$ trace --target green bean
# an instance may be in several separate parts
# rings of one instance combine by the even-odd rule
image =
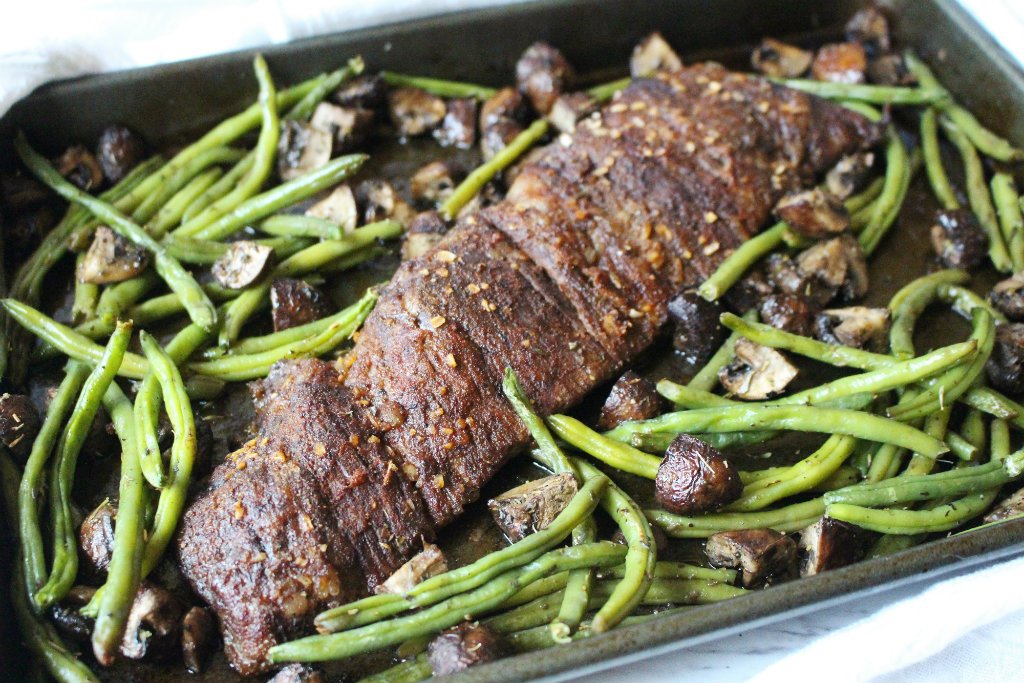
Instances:
[[[883,117],[882,112],[877,108],[865,102],[854,99],[844,99],[837,100],[842,106],[858,113],[873,122],[880,122]]]
[[[250,152],[218,180],[189,204],[178,222],[189,223],[215,202],[227,195],[249,171],[255,162],[255,155]]]
[[[730,335],[722,345],[708,361],[703,368],[695,374],[688,384],[690,388],[709,392],[717,386],[719,371],[732,361],[736,345],[740,338],[746,335],[734,329],[734,333]],[[742,318],[737,318],[742,322],[756,324],[758,313],[754,310],[745,312]],[[722,322],[728,327],[723,316]]]
[[[985,450],[987,443],[987,431],[982,412],[975,408],[969,407],[960,427],[960,433],[964,440],[970,444],[979,451]]]
[[[143,296],[156,286],[160,281],[159,277],[155,272],[147,270],[137,277],[107,287],[101,295],[97,307],[96,315],[100,318],[109,316],[115,319],[122,316]]]
[[[170,227],[179,223],[187,210],[225,174],[222,169],[215,167],[206,170],[193,178],[161,207],[151,222],[144,227],[152,234],[164,235]]]
[[[517,415],[527,428],[538,447],[532,452],[532,457],[553,472],[569,472],[575,474],[575,470],[571,463],[558,446],[543,420],[535,411],[531,400],[526,395],[519,381],[511,367],[506,367],[502,385],[503,393],[512,405]]]
[[[409,615],[343,632],[312,636],[278,645],[268,651],[267,660],[272,663],[291,661],[324,661],[338,659],[396,644],[409,638],[439,631],[497,607],[523,585],[553,572],[589,566],[608,566],[622,562],[627,549],[608,541],[550,551],[525,565],[507,572],[477,588]]]
[[[850,523],[872,531],[892,535],[915,534],[948,531],[981,514],[991,505],[996,495],[996,489],[985,492],[968,495],[955,501],[929,510],[875,509],[841,503],[827,506],[826,513],[829,517]]]
[[[199,264],[212,264],[223,257],[230,251],[231,247],[229,243],[212,241],[177,235],[170,235],[162,242],[169,253],[183,262]],[[283,237],[262,238],[253,241],[258,244],[271,247],[278,258],[285,258],[310,245],[310,240],[285,236]]]
[[[76,324],[86,321],[94,316],[99,293],[99,286],[94,283],[83,282],[76,277],[74,281],[74,292],[71,313],[72,321]],[[86,252],[81,252],[76,257],[76,273],[86,258]]]
[[[976,459],[979,454],[980,449],[956,432],[948,432],[945,438],[946,443],[950,448],[950,452],[962,461],[970,461]]]
[[[913,343],[914,328],[919,317],[924,311],[939,295],[939,287],[945,284],[963,284],[969,280],[969,274],[960,270],[943,270],[913,280],[898,291],[892,298],[889,305],[892,321],[890,332],[890,343],[892,354],[898,358],[912,358],[915,354]]]
[[[937,113],[935,107],[929,107],[922,114],[920,126],[921,144],[926,172],[934,194],[946,211],[961,208],[958,200],[942,164],[937,129]]]
[[[884,177],[877,177],[866,188],[859,193],[850,197],[843,202],[849,214],[853,214],[872,204],[880,195],[884,188],[885,181]]]
[[[496,576],[532,561],[564,539],[585,518],[590,516],[609,482],[608,478],[602,475],[587,479],[565,509],[546,527],[503,549],[490,553],[472,564],[452,570],[426,580],[415,586],[403,596],[393,594],[377,595],[319,613],[314,622],[320,632],[331,632],[366,624],[408,609],[434,604],[457,593],[477,588]]]
[[[927,534],[890,535],[888,534],[883,534],[866,555],[865,559],[873,559],[888,556],[906,550],[922,543],[927,539]]]
[[[928,415],[923,422],[922,430],[934,438],[941,439],[945,438],[952,412],[949,406],[937,410]],[[914,453],[902,474],[904,476],[924,475],[933,471],[937,462],[918,453]]]
[[[473,98],[481,100],[488,99],[497,93],[497,89],[480,85],[439,79],[401,74],[389,71],[381,71],[380,75],[388,85],[399,88],[404,87],[421,89],[438,96],[446,98]]]
[[[656,476],[662,460],[590,429],[581,422],[566,415],[552,415],[547,419],[547,423],[557,436],[576,448],[619,470],[653,480]]]
[[[858,237],[858,241],[866,256],[870,256],[878,246],[888,230],[896,219],[910,183],[912,173],[910,160],[906,150],[897,132],[890,126],[887,132],[888,140],[886,148],[886,173],[883,191],[874,203],[869,221]]]
[[[358,249],[346,255],[339,257],[317,269],[317,273],[325,275],[347,271],[360,265],[388,254],[393,254],[393,250],[385,246],[379,245],[373,245]]]
[[[739,572],[733,569],[700,567],[673,561],[660,561],[655,564],[653,574],[654,578],[671,579],[692,579],[725,583],[734,583],[739,576]],[[600,572],[600,578],[612,577],[617,578],[622,578],[626,572],[624,566],[620,565]]]
[[[761,444],[777,436],[779,432],[772,430],[756,430],[727,433],[695,433],[691,435],[721,451],[742,448],[753,445]],[[633,448],[650,453],[661,453],[665,452],[677,435],[673,433],[652,433],[648,434],[634,434],[630,440],[630,444]]]
[[[570,572],[565,571],[540,579],[525,586],[503,603],[500,608],[504,610],[514,608],[532,601],[540,597],[549,595],[562,590],[565,586]]]
[[[54,475],[50,493],[54,548],[52,555],[53,562],[47,583],[34,594],[34,601],[39,610],[43,610],[64,597],[75,581],[78,567],[77,534],[71,518],[70,499],[77,459],[100,405],[102,398],[113,379],[130,340],[132,327],[131,322],[119,322],[105,349],[104,356],[85,381],[70,416],[70,420],[57,448],[57,455],[53,467]]]
[[[657,392],[680,408],[700,408],[733,405],[738,402],[707,391],[695,388],[691,385],[681,385],[666,379],[662,379],[656,385]]]
[[[812,524],[820,518],[825,511],[825,506],[821,497],[772,510],[752,512],[725,512],[711,513],[695,517],[686,517],[673,514],[663,510],[645,510],[645,514],[650,521],[663,529],[668,536],[675,538],[706,538],[720,531],[743,529],[772,528],[785,533],[796,531]]]
[[[603,102],[609,100],[619,92],[627,87],[634,80],[630,77],[623,78],[589,88],[586,92],[590,97],[599,102]]]
[[[1010,454],[1010,437],[1007,422],[998,418],[992,421],[990,428],[991,432],[991,458],[994,460],[1002,461]]]
[[[376,674],[361,678],[357,683],[416,683],[432,676],[432,669],[426,654],[420,653],[413,658],[395,665]]]
[[[362,73],[365,67],[362,57],[358,55],[349,59],[345,66],[321,78],[318,82],[302,99],[297,102],[285,116],[284,120],[293,120],[308,119],[312,114],[317,106],[325,97],[351,78]]]
[[[65,370],[66,374],[48,408],[40,430],[32,446],[18,492],[18,509],[20,548],[23,561],[23,571],[26,581],[25,587],[31,595],[41,588],[47,580],[46,565],[37,501],[41,493],[41,480],[44,469],[58,438],[64,422],[88,373],[88,368],[79,362],[69,361]]]
[[[262,221],[259,226],[259,230],[272,235],[309,237],[337,240],[341,239],[343,234],[340,226],[328,220],[311,216],[292,214],[278,214],[270,217]]]
[[[44,158],[29,147],[23,133],[19,132],[15,142],[15,148],[23,162],[41,180],[66,199],[81,204],[107,223],[110,227],[129,240],[153,253],[155,268],[171,289],[181,295],[190,316],[198,324],[210,330],[216,321],[216,313],[212,304],[194,278],[146,232],[111,205],[83,192],[64,179]]]
[[[138,444],[138,453],[141,471],[144,477],[154,488],[159,490],[164,486],[166,478],[158,436],[158,428],[160,405],[159,386],[151,373],[143,381],[133,406],[134,425]]]
[[[549,123],[543,119],[538,119],[489,160],[474,170],[457,186],[449,197],[440,205],[440,213],[447,220],[453,219],[464,206],[477,195],[481,188],[497,174],[516,160],[543,137],[549,129]]]
[[[801,79],[776,79],[771,80],[791,88],[829,99],[844,99],[876,104],[909,105],[926,105],[941,102],[949,97],[944,90],[936,88],[913,88],[909,87],[838,83]]]
[[[699,295],[709,301],[715,301],[740,279],[751,266],[773,251],[782,243],[784,235],[788,229],[788,225],[782,221],[774,226],[747,240],[731,253],[697,289]]]
[[[991,182],[991,191],[1003,237],[1015,272],[1024,270],[1024,218],[1021,211],[1019,194],[1013,176],[1006,172],[998,172],[993,175]]]
[[[1006,316],[992,305],[989,301],[967,288],[957,284],[940,284],[937,291],[937,298],[951,305],[954,311],[969,321],[972,317],[972,311],[976,308],[981,308],[987,311],[992,318],[998,323],[1008,322]]]
[[[591,567],[582,567],[570,571],[563,593],[560,608],[549,625],[553,636],[557,639],[567,639],[579,626],[587,610],[594,580],[594,573]],[[572,545],[583,545],[597,541],[597,527],[593,518],[587,518],[572,531]]]

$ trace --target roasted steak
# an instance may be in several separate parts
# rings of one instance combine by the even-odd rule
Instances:
[[[229,457],[185,515],[179,541],[179,562],[197,592],[218,612],[230,662],[244,675],[263,671],[265,654],[274,643],[307,630],[316,612],[366,594],[463,510],[500,466],[526,443],[529,435],[501,393],[502,370],[510,365],[542,413],[568,409],[598,384],[613,377],[653,340],[667,318],[667,302],[685,284],[703,280],[728,253],[763,226],[779,197],[808,185],[842,156],[875,144],[881,131],[863,117],[824,101],[708,63],[636,81],[598,113],[579,122],[574,137],[556,140],[519,174],[503,202],[462,219],[435,248],[405,263],[385,287],[352,352],[335,364],[313,360],[280,363],[256,390],[260,437]]]

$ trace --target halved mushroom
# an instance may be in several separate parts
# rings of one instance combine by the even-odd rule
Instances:
[[[191,673],[196,674],[201,672],[216,643],[216,627],[212,616],[206,608],[195,606],[187,611],[182,621],[181,645],[183,661],[187,670]]]
[[[427,133],[441,123],[446,114],[447,109],[443,99],[424,90],[416,88],[399,88],[388,93],[388,107],[390,118],[400,137],[413,137]]]
[[[870,535],[863,529],[849,523],[824,516],[814,524],[803,529],[800,533],[800,547],[805,554],[800,569],[800,576],[808,576],[854,563],[862,557],[866,550],[866,541]]]
[[[441,241],[448,229],[448,225],[437,211],[426,211],[418,214],[410,223],[404,238],[401,249],[402,259],[409,260],[425,253]]]
[[[737,468],[726,459],[719,450],[692,435],[680,434],[674,438],[666,451],[655,478],[655,495],[658,502],[665,510],[682,515],[692,515],[713,511],[736,500],[741,495],[743,487]]]
[[[719,380],[728,392],[738,398],[746,400],[762,400],[781,393],[798,374],[797,368],[792,365],[781,352],[741,338],[735,346],[735,359],[719,372]]]
[[[889,23],[886,17],[877,7],[869,6],[854,14],[845,26],[845,36],[847,40],[862,45],[868,56],[875,57],[888,53],[892,46]]]
[[[744,312],[760,307],[762,301],[776,291],[772,283],[766,278],[760,269],[755,269],[743,277],[727,290],[721,300],[724,307],[732,312]]]
[[[867,69],[867,79],[874,84],[890,86],[908,86],[916,83],[917,79],[909,69],[902,54],[889,54],[874,59],[869,62]]]
[[[181,625],[182,606],[179,600],[166,590],[148,582],[143,582],[139,588],[128,616],[126,630],[120,648],[120,654],[129,659],[141,659],[148,655],[162,656],[178,649]]]
[[[578,485],[573,474],[565,472],[531,481],[511,489],[492,499],[487,504],[497,524],[511,541],[516,542],[535,532],[546,528],[569,503],[578,490]]]
[[[38,411],[35,405],[27,395],[4,393],[0,397],[0,442],[9,449],[11,454],[17,462],[22,463],[27,459],[40,428],[41,423]]]
[[[781,292],[767,297],[762,301],[759,311],[762,322],[773,327],[804,336],[809,336],[813,334],[816,309],[806,298],[786,292]]]
[[[797,271],[815,285],[793,293],[801,294],[805,293],[820,305],[828,304],[838,293],[847,299],[854,299],[864,295],[868,287],[868,279],[866,262],[863,251],[856,239],[849,235],[844,235],[813,245],[799,254],[796,260]]]
[[[1001,521],[1024,515],[1024,488],[1021,488],[992,508],[982,519],[983,523],[989,523]]]
[[[509,647],[502,637],[489,627],[477,622],[465,622],[444,631],[431,640],[427,648],[427,658],[434,676],[442,676],[461,671],[473,666],[496,660],[508,653]]]
[[[536,42],[526,49],[516,64],[516,81],[518,89],[527,95],[537,112],[543,115],[547,114],[555,100],[574,78],[574,69],[561,52],[545,42]]]
[[[96,577],[102,576],[106,571],[112,555],[117,508],[108,499],[104,501],[87,516],[80,526],[78,535],[79,547],[83,561],[83,570]]]
[[[349,185],[343,184],[335,188],[328,196],[312,205],[305,211],[305,215],[324,219],[338,225],[344,233],[348,233],[355,229],[358,223],[359,213],[355,197]]]
[[[788,536],[772,529],[748,529],[721,532],[714,534],[707,539],[705,551],[710,563],[716,567],[741,568],[743,587],[748,588],[790,578],[797,574],[797,544]]]
[[[683,68],[683,63],[678,55],[660,33],[656,31],[643,38],[633,49],[629,63],[631,76],[636,78],[649,76],[657,71],[677,71]]]
[[[575,132],[576,124],[582,119],[598,110],[598,102],[584,92],[574,92],[561,95],[556,99],[547,115],[548,121],[563,133],[571,134]]]
[[[279,670],[267,683],[325,683],[325,679],[320,671],[307,664],[292,663]]]
[[[647,419],[657,416],[661,410],[662,397],[657,393],[653,382],[631,370],[623,374],[613,386],[602,408],[598,422],[598,427],[603,430],[611,429],[624,422]]]
[[[419,169],[412,177],[410,181],[410,192],[413,200],[421,202],[440,203],[447,199],[461,180],[466,177],[466,170],[459,162],[452,160],[439,160],[427,164]]]
[[[799,77],[806,73],[812,62],[814,57],[812,52],[800,48],[771,38],[765,38],[758,48],[754,50],[751,56],[752,66],[759,72],[771,77],[780,78],[794,78]]]
[[[774,210],[779,219],[786,222],[793,231],[800,235],[813,239],[820,239],[839,234],[847,230],[850,225],[849,215],[841,200],[819,188],[813,188],[784,196],[776,205]]]
[[[816,80],[823,81],[850,84],[864,83],[867,66],[867,59],[864,49],[861,44],[853,42],[826,44],[818,50],[814,58],[811,68],[812,75]]]
[[[443,146],[453,146],[463,149],[470,149],[476,141],[476,131],[478,112],[478,104],[476,98],[454,98],[447,101],[445,115],[441,123],[433,132],[434,138]]]
[[[142,273],[148,265],[150,256],[148,251],[139,247],[106,226],[102,225],[95,229],[93,239],[85,256],[76,266],[76,278],[81,282],[97,284],[115,283],[130,279]]]
[[[721,309],[717,302],[709,302],[698,294],[695,289],[689,288],[683,290],[670,300],[667,307],[668,316],[672,326],[672,338],[674,348],[683,355],[686,362],[695,365],[701,364],[709,358],[725,339],[727,332],[720,322]]]
[[[240,289],[248,286],[259,279],[268,271],[274,260],[274,251],[272,247],[248,240],[239,240],[231,244],[226,254],[215,262],[211,269],[211,273],[218,283],[229,289]]]
[[[936,213],[935,223],[930,227],[930,236],[932,247],[939,258],[947,267],[964,269],[973,268],[981,264],[988,254],[988,239],[972,212],[963,208],[953,210],[941,210]]]
[[[388,593],[404,595],[410,591],[414,586],[431,577],[446,572],[448,569],[445,556],[439,547],[430,543],[424,543],[423,550],[415,555],[395,571],[382,583],[376,587],[375,592],[379,594]]]
[[[816,324],[816,336],[825,342],[857,348],[881,349],[885,346],[891,321],[891,315],[888,308],[875,308],[863,306],[853,306],[841,308],[826,309],[818,316]]]
[[[333,145],[333,134],[329,131],[323,130],[305,122],[290,120],[283,124],[278,146],[278,171],[282,180],[286,181],[294,179],[326,165],[331,160]]]
[[[365,138],[374,119],[374,113],[369,110],[357,108],[347,108],[325,102],[321,102],[314,111],[310,119],[310,125],[322,131],[330,133],[332,140],[331,155],[335,156],[356,146]]]
[[[325,317],[333,311],[328,298],[322,291],[302,280],[290,278],[275,278],[272,283],[270,295],[273,323],[275,332],[305,324]]]
[[[147,146],[141,136],[135,133],[130,129],[121,125],[110,125],[101,132],[97,145],[97,151],[96,155],[103,174],[110,183],[115,184],[125,177],[131,170],[144,160],[147,150]]]
[[[985,366],[988,379],[997,390],[1014,395],[1024,393],[1024,323],[1004,323],[996,326],[994,348]]]
[[[373,111],[382,110],[386,104],[388,90],[387,85],[379,74],[365,74],[352,79],[343,84],[331,94],[330,100],[340,106],[347,108],[356,108]]]
[[[51,607],[49,616],[53,624],[62,635],[75,642],[86,643],[90,641],[95,622],[94,618],[83,615],[80,609],[93,599],[97,589],[90,586],[79,585],[71,588],[63,600]]]
[[[845,200],[862,188],[870,176],[870,172],[875,160],[874,152],[861,152],[843,157],[826,175],[825,182],[828,192],[841,200]]]
[[[1024,271],[1017,273],[995,285],[989,295],[989,299],[993,306],[1003,313],[1012,321],[1024,321]]]
[[[54,165],[60,174],[71,183],[83,191],[89,192],[100,187],[103,181],[103,173],[101,167],[92,153],[82,145],[76,145],[67,149],[56,161]]]
[[[397,220],[405,225],[412,219],[414,212],[410,206],[400,197],[395,189],[388,181],[381,179],[371,179],[362,182],[355,188],[355,196],[357,205],[360,210],[364,223],[371,223],[387,219]]]

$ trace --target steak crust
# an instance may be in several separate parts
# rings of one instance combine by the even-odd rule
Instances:
[[[461,220],[434,249],[401,265],[366,322],[353,351],[336,363],[312,360],[280,362],[255,390],[261,437],[229,456],[185,515],[179,539],[180,564],[195,589],[218,613],[230,662],[244,675],[264,671],[266,650],[283,639],[308,631],[315,613],[368,593],[472,501],[498,468],[528,442],[528,433],[500,392],[503,369],[510,365],[542,414],[567,410],[648,347],[664,324],[668,300],[682,285],[705,279],[728,254],[762,227],[780,196],[809,184],[843,155],[877,143],[882,131],[862,116],[807,95],[708,63],[635,81],[601,111],[580,123],[574,136],[553,142],[519,173],[503,201]]]

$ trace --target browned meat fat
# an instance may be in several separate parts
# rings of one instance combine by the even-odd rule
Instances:
[[[266,670],[265,652],[276,643],[309,630],[315,613],[370,592],[432,537],[434,530],[455,519],[503,463],[526,445],[529,435],[500,390],[504,368],[511,367],[541,414],[567,410],[598,385],[613,378],[656,338],[667,318],[667,302],[686,283],[706,278],[728,253],[763,226],[781,196],[812,184],[817,173],[879,140],[879,129],[861,116],[813,97],[711,64],[703,64],[635,81],[598,113],[580,122],[571,141],[553,143],[522,168],[502,202],[464,217],[429,251],[404,263],[383,291],[352,352],[336,364],[313,360],[279,363],[256,391],[260,436],[232,455],[213,474],[209,488],[187,510],[178,542],[181,567],[195,589],[219,615],[229,661],[244,675]]]

